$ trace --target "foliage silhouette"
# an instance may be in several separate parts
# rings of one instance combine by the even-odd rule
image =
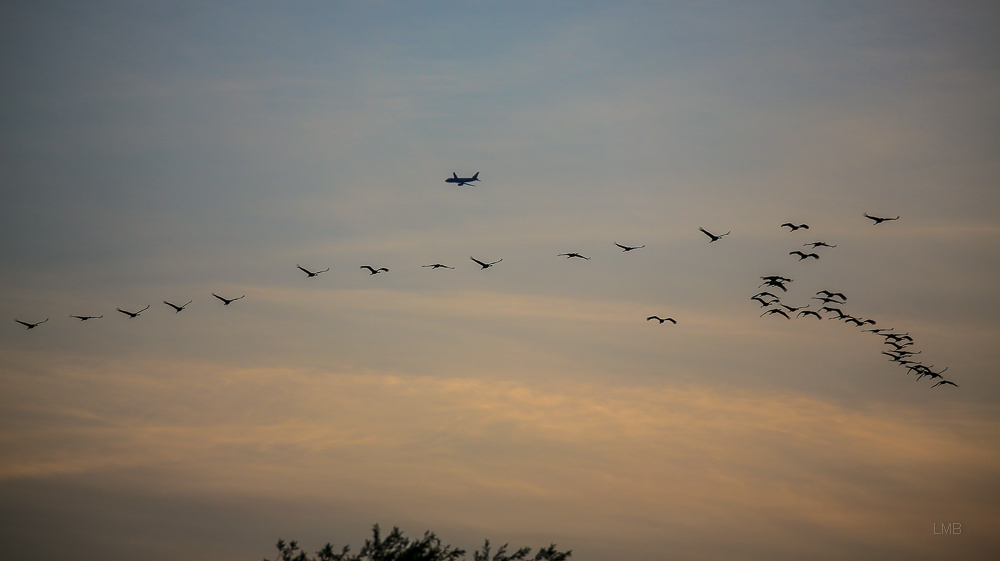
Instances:
[[[286,542],[280,538],[276,545],[280,555],[274,561],[455,561],[464,560],[465,550],[446,545],[432,532],[426,531],[421,539],[412,539],[405,537],[398,527],[393,527],[392,531],[383,540],[379,524],[374,524],[372,539],[367,539],[358,554],[351,554],[349,546],[344,546],[338,553],[332,544],[328,543],[312,557],[299,547],[296,541]],[[524,546],[511,554],[507,553],[508,544],[503,545],[491,556],[491,548],[489,540],[485,540],[482,550],[473,552],[474,561],[564,561],[571,556],[571,551],[562,552],[557,550],[555,544],[539,549],[535,556],[530,558],[531,548]]]

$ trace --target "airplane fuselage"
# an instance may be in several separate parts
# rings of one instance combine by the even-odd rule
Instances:
[[[450,178],[446,178],[446,183],[454,183],[459,186],[463,186],[474,182],[479,181],[478,176],[479,172],[475,173],[472,177],[462,178],[457,176],[457,174],[453,172],[453,176]]]

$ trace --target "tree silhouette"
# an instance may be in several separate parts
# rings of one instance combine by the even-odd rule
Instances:
[[[383,540],[379,524],[374,524],[372,539],[367,539],[358,554],[351,554],[349,546],[344,546],[338,553],[332,544],[328,543],[312,557],[299,547],[296,541],[286,542],[280,538],[276,545],[280,555],[274,561],[457,561],[465,557],[465,550],[446,545],[433,533],[428,531],[418,540],[406,538],[397,526]],[[529,559],[531,548],[523,547],[511,554],[507,554],[508,544],[504,544],[491,556],[490,541],[486,539],[482,549],[473,553],[474,561],[564,561],[571,556],[571,551],[562,552],[557,550],[555,544],[539,549],[535,556]]]

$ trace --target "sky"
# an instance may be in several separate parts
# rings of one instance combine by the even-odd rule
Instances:
[[[0,544],[16,559],[273,559],[279,537],[315,552],[328,542],[359,548],[375,523],[419,537],[426,529],[468,551],[490,542],[571,549],[575,560],[995,559],[1000,551],[1000,319],[1000,9],[988,2],[490,2],[268,1],[264,2],[5,2],[0,9],[0,319]],[[751,298],[767,274],[792,278],[780,301],[818,311],[817,290],[844,293],[843,311],[912,337],[919,361],[958,385],[934,387],[884,356],[883,338],[840,320],[771,315]],[[788,253],[819,240],[818,259],[799,260]],[[461,187],[443,180],[477,172],[482,181]],[[226,307],[211,294],[246,297]],[[730,234],[712,243],[699,229]],[[469,258],[502,262],[484,271]],[[116,312],[151,306],[135,319]],[[310,279],[295,266],[328,271]],[[874,225],[864,214],[900,219]],[[177,313],[163,301],[191,305]],[[361,265],[390,269],[371,276]],[[791,233],[783,222],[810,225]]]

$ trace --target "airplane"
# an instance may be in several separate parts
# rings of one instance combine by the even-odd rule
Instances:
[[[446,183],[455,183],[459,186],[464,186],[480,180],[478,179],[479,172],[477,172],[471,177],[466,178],[462,178],[458,177],[456,173],[453,172],[453,177],[445,179]]]

